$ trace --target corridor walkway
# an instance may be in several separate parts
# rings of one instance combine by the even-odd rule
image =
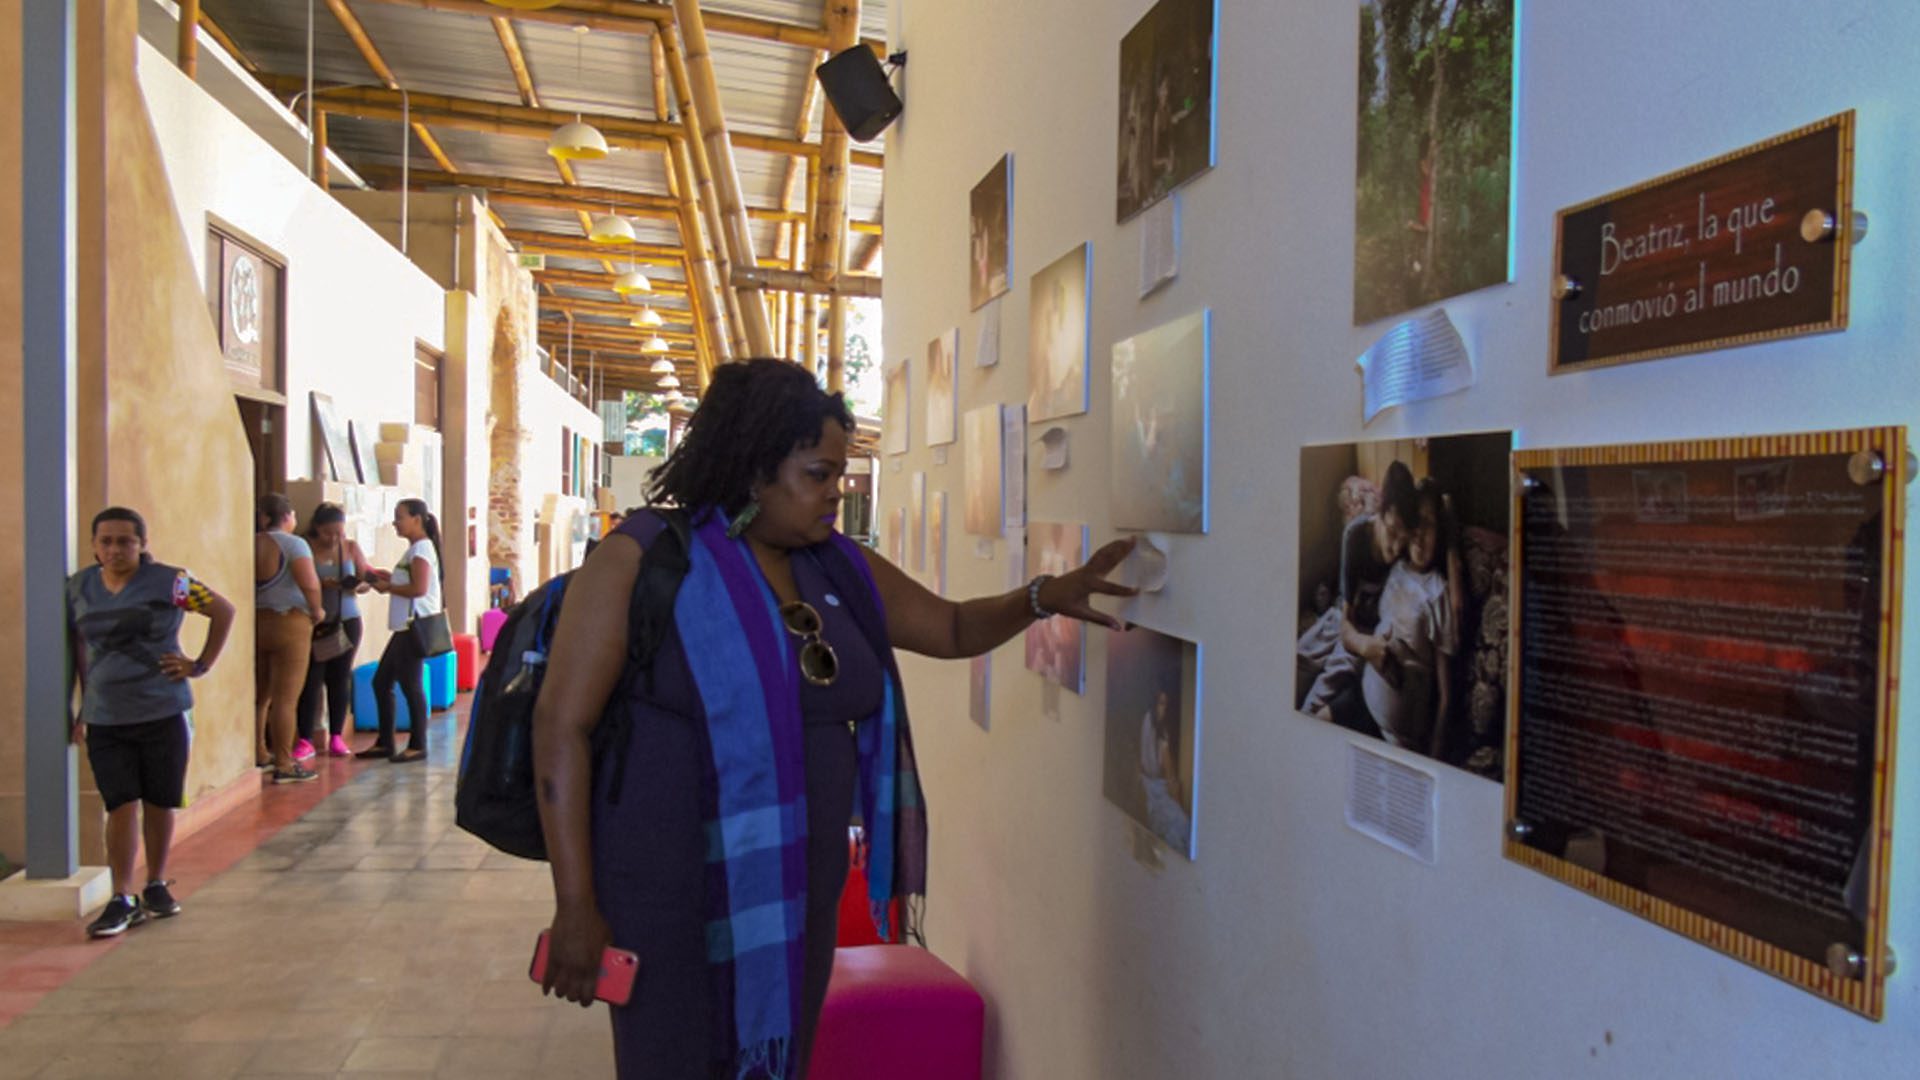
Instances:
[[[216,1080],[235,1077],[306,1075],[441,1077],[610,1077],[611,1043],[604,1006],[586,1010],[544,999],[526,974],[535,936],[552,915],[547,867],[498,854],[454,827],[452,801],[457,744],[451,713],[436,718],[434,756],[425,767],[321,761],[325,782],[339,785],[298,817],[275,823],[275,805],[319,784],[266,790],[258,814],[268,823],[236,837],[237,824],[214,825],[182,846],[178,877],[184,913],[139,927],[115,943],[86,943],[75,929],[41,927],[43,964],[0,969],[0,995],[35,995],[32,1004],[0,1028],[0,1077],[42,1080],[72,1077]],[[0,956],[34,940],[32,927],[0,925]],[[217,864],[231,867],[196,880],[195,868]]]

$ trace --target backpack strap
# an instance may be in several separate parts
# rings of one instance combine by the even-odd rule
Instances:
[[[630,679],[640,678],[643,693],[650,697],[653,691],[653,662],[661,645],[671,635],[678,590],[689,568],[692,538],[689,520],[683,509],[649,509],[666,524],[645,549],[629,607],[627,670],[615,697],[595,734],[606,754],[612,754],[612,769],[608,783],[608,802],[619,802],[631,736],[631,715],[616,702],[631,686]]]

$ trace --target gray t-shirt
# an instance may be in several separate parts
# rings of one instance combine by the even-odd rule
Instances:
[[[305,592],[301,589],[292,572],[292,565],[296,559],[313,557],[311,547],[304,538],[283,531],[273,530],[265,533],[280,549],[282,558],[278,571],[265,582],[256,582],[255,609],[284,613],[296,611],[306,614],[311,614]]]
[[[170,679],[159,668],[161,657],[180,652],[178,634],[186,610],[197,610],[195,596],[205,591],[182,569],[151,562],[141,567],[117,594],[106,588],[100,566],[89,567],[68,579],[66,591],[69,625],[80,635],[85,654],[82,719],[88,725],[109,726],[149,722],[183,714],[193,705],[189,683]]]

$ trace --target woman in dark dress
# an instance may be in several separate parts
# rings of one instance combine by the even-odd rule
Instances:
[[[653,511],[636,515],[601,545],[568,588],[535,717],[536,782],[557,895],[546,990],[583,1005],[592,1002],[603,950],[610,945],[637,952],[641,966],[630,1004],[612,1009],[619,1076],[636,1078],[803,1077],[832,964],[838,899],[848,868],[847,829],[858,789],[876,912],[924,892],[925,827],[893,648],[946,659],[979,655],[1014,637],[1039,617],[1059,615],[1121,628],[1089,604],[1092,595],[1132,595],[1106,579],[1131,549],[1131,540],[1108,544],[1082,568],[999,596],[956,603],[933,595],[877,554],[853,544],[834,529],[853,420],[840,395],[826,395],[805,371],[781,360],[722,365],[675,453],[653,478],[651,502],[686,508],[693,531],[670,638],[663,642],[646,679],[625,679],[630,595],[664,520]],[[628,739],[594,768],[592,734],[611,701],[627,720]]]

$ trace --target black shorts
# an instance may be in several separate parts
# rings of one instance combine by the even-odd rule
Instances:
[[[189,722],[183,714],[165,719],[126,725],[88,725],[86,735],[88,758],[107,811],[138,800],[168,810],[184,807],[184,786],[191,740]]]

